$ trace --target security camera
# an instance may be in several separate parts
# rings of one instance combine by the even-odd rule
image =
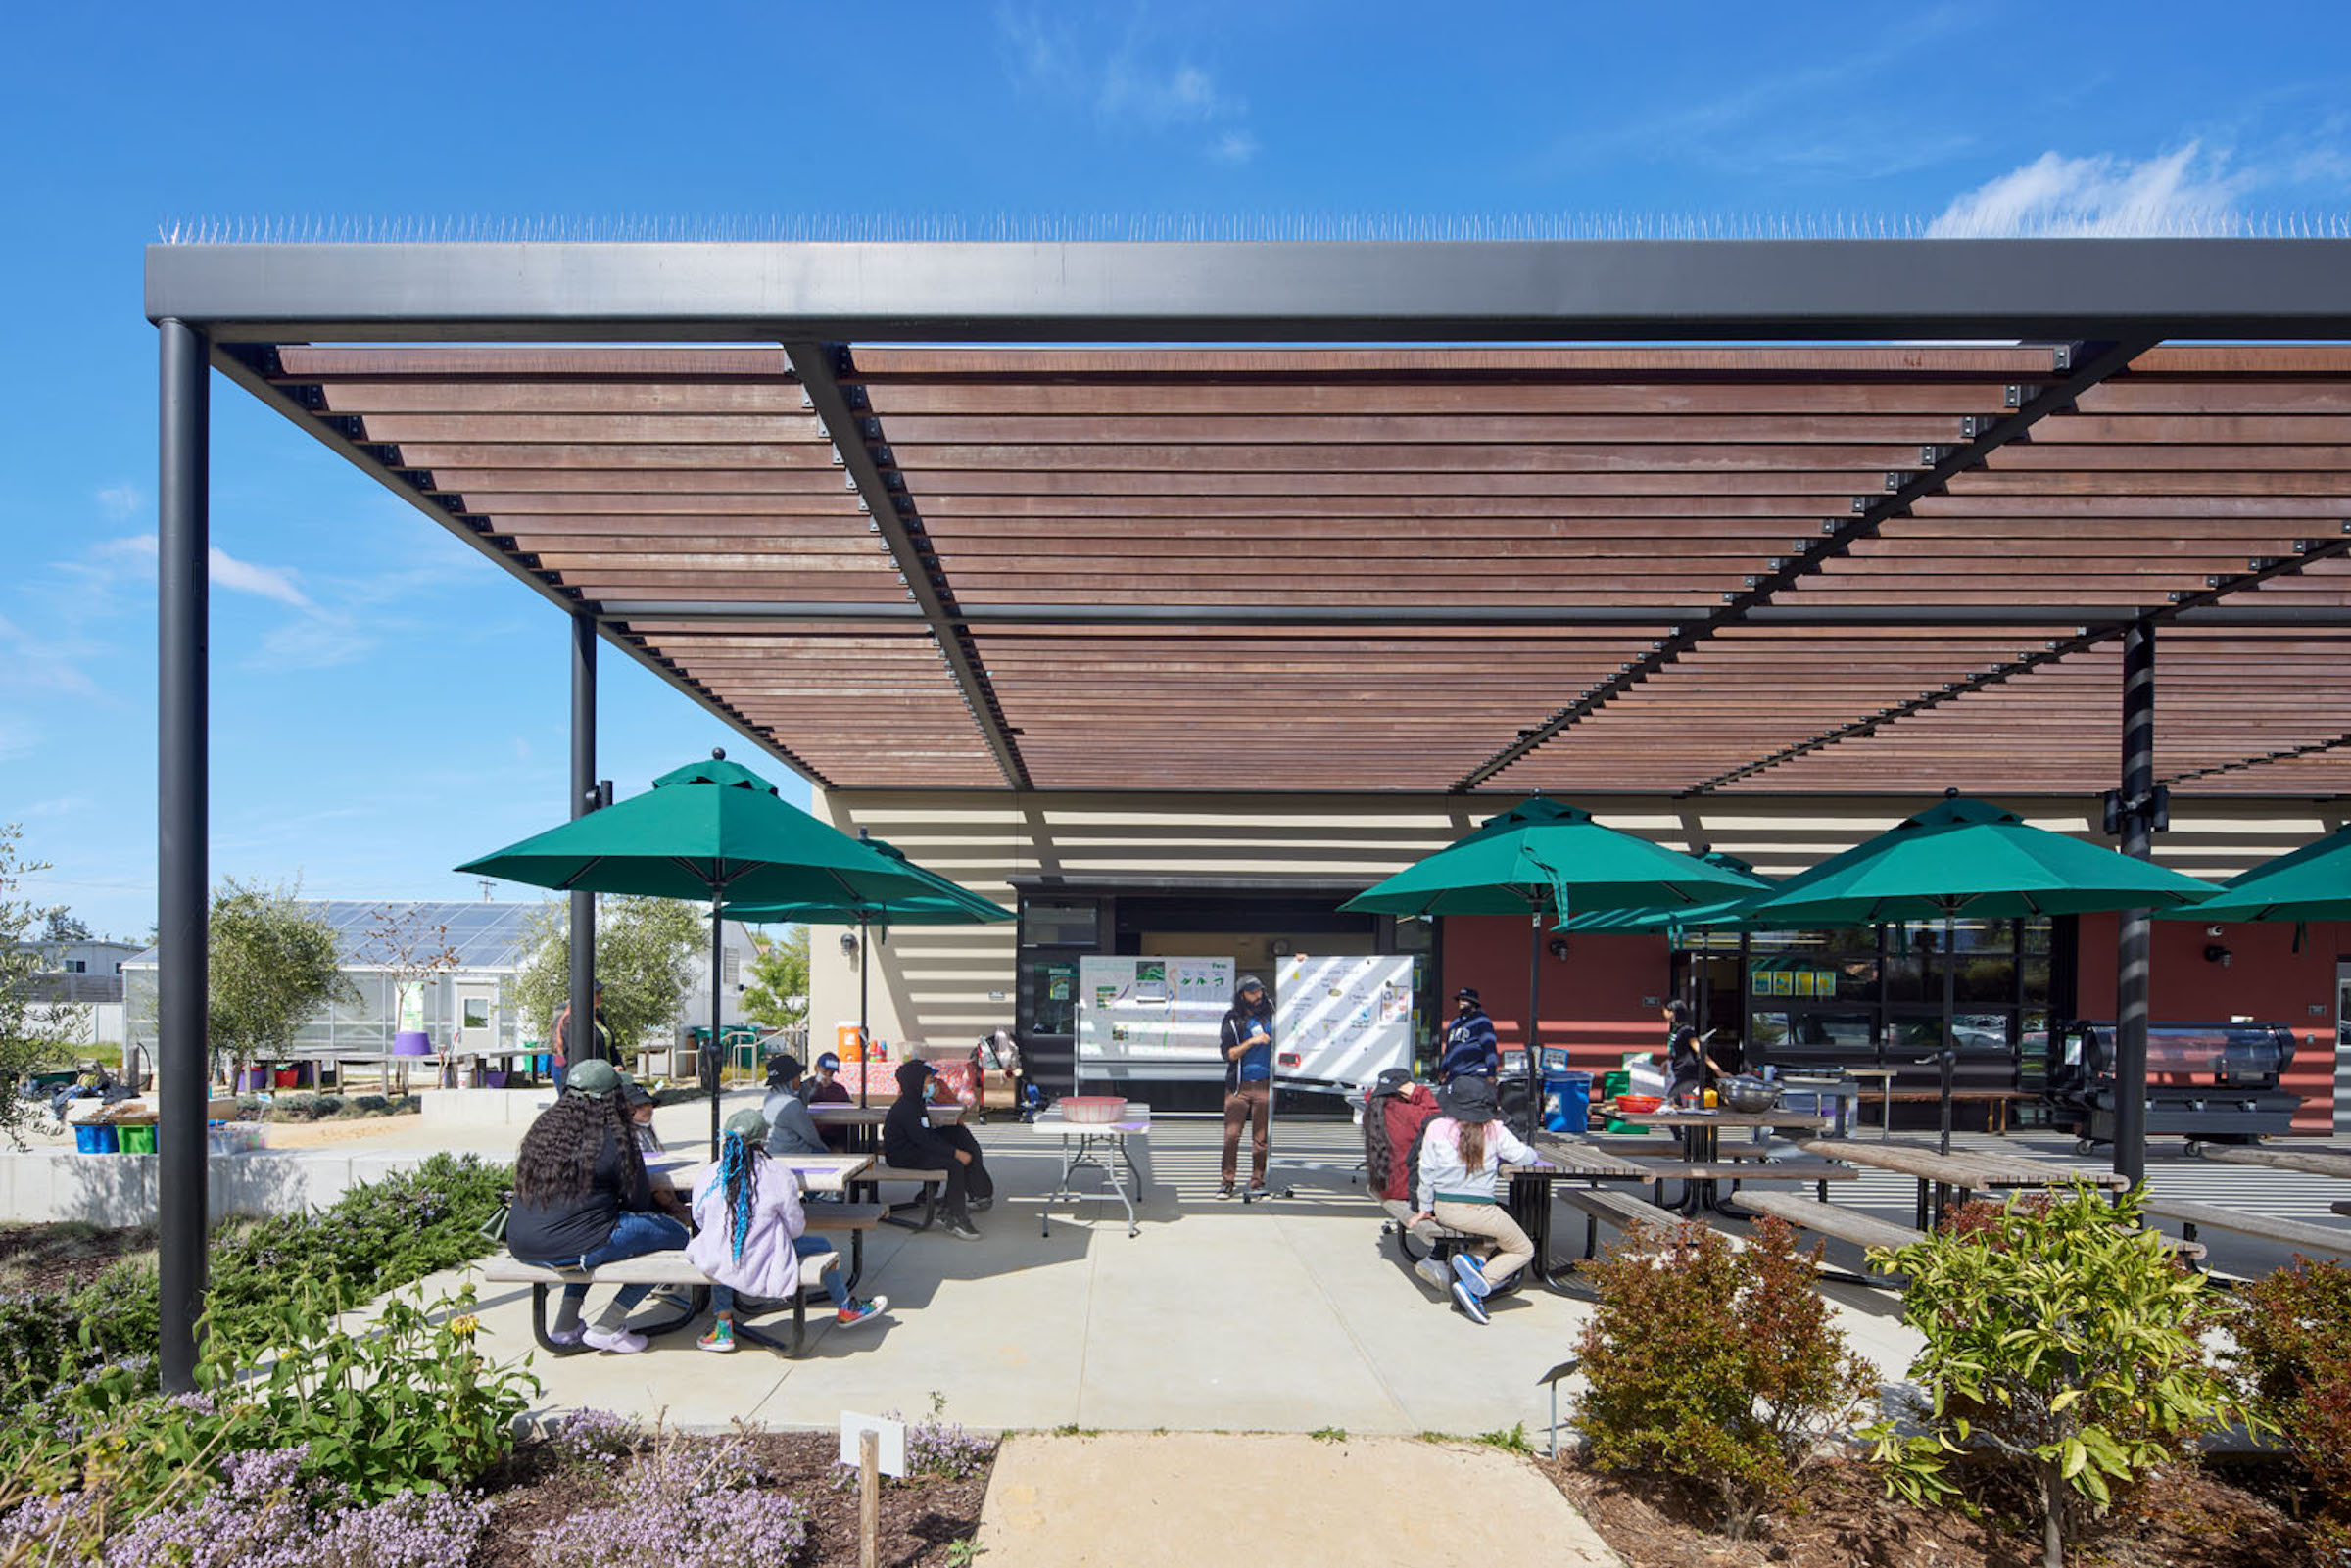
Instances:
[[[2206,935],[2210,938],[2219,938],[2224,934],[2223,927],[2217,924],[2206,927]]]

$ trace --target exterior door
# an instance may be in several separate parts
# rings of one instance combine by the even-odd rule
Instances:
[[[499,987],[496,983],[459,980],[454,988],[453,1049],[488,1053],[500,1048]]]

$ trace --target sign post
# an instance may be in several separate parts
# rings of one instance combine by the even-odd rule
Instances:
[[[901,1422],[843,1411],[840,1417],[840,1463],[857,1465],[859,1473],[859,1568],[878,1568],[878,1511],[879,1476],[884,1473],[902,1478],[906,1473],[905,1425]]]

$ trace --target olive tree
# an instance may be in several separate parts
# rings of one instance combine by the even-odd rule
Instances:
[[[598,913],[595,935],[596,978],[605,984],[604,1015],[616,1052],[639,1047],[649,1033],[675,1027],[694,975],[693,961],[708,942],[707,915],[696,905],[666,898],[616,896],[604,898]],[[568,1001],[569,966],[568,899],[543,904],[533,917],[529,954],[512,992],[525,1026],[543,1040],[552,1040],[553,1021]],[[587,1039],[585,1027],[574,1030],[576,1038]]]
[[[786,1028],[804,1022],[808,1009],[810,929],[805,924],[792,926],[781,939],[758,939],[758,952],[749,965],[751,982],[743,999],[743,1011],[751,1021],[769,1028]]]
[[[301,902],[293,889],[242,883],[230,878],[215,894],[209,923],[208,1028],[212,1050],[227,1055],[233,1072],[258,1057],[286,1051],[302,1023],[321,1008],[337,1001],[358,1001],[357,992],[343,976],[335,932],[325,920]]]

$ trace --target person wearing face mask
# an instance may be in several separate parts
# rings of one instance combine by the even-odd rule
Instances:
[[[976,1137],[960,1124],[934,1128],[928,1112],[939,1082],[931,1064],[918,1058],[902,1061],[894,1072],[900,1093],[888,1112],[883,1126],[883,1152],[887,1164],[904,1169],[945,1170],[943,1229],[958,1240],[977,1241],[981,1235],[970,1219],[972,1208],[985,1209],[992,1203],[994,1187]]]
[[[1501,1065],[1501,1054],[1495,1027],[1483,1010],[1477,989],[1465,986],[1457,991],[1457,1018],[1444,1034],[1437,1075],[1440,1085],[1462,1076],[1497,1078]]]
[[[1272,1007],[1261,981],[1254,974],[1241,977],[1233,1003],[1221,1023],[1221,1050],[1225,1062],[1223,1145],[1219,1198],[1234,1198],[1239,1138],[1244,1121],[1252,1125],[1252,1198],[1265,1196],[1270,1147],[1270,1123],[1273,1067]]]

